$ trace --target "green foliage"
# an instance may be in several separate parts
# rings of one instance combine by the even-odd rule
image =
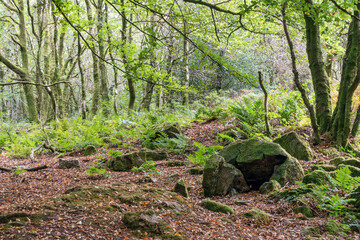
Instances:
[[[216,153],[216,151],[221,149],[224,147],[222,146],[217,146],[219,145],[211,146],[205,146],[201,143],[197,142],[193,142],[194,146],[197,147],[198,150],[193,154],[188,155],[189,160],[194,164],[199,164],[203,166],[204,166],[206,162],[212,155]]]
[[[85,170],[85,173],[90,176],[100,176],[106,178],[110,177],[111,176],[107,173],[105,167],[104,169],[101,163],[94,163],[94,164],[89,167],[89,168]]]
[[[156,138],[157,139],[153,139],[155,131],[150,131],[149,130],[148,135],[146,135],[142,143],[144,146],[150,149],[167,149],[168,151],[180,154],[184,153],[186,149],[187,143],[189,140],[186,136],[182,134],[178,134],[174,133],[176,137],[175,138],[171,138],[167,137],[164,133],[160,133],[162,134],[161,136]]]
[[[329,211],[330,214],[335,215],[340,215],[344,214],[349,211],[349,203],[354,201],[350,196],[353,190],[360,186],[360,177],[351,177],[351,172],[347,166],[346,167],[336,170],[335,177],[330,177],[331,185],[324,185],[320,186],[318,185],[314,185],[310,188],[311,192],[307,194],[313,199],[316,200],[319,208]],[[302,183],[298,183],[301,188],[308,188],[308,186]]]
[[[144,163],[139,167],[134,167],[130,170],[134,172],[139,172],[141,171],[145,173],[146,174],[158,174],[159,172],[157,168],[156,167],[156,162],[154,161],[147,161]]]
[[[226,140],[230,142],[234,142],[236,140],[234,138],[225,134],[218,133],[219,137],[222,139]]]
[[[114,157],[120,156],[124,154],[122,151],[114,150],[110,150],[108,153],[109,156]]]
[[[27,172],[27,170],[20,168],[22,167],[16,166],[16,168],[13,172],[14,174],[19,176],[20,175],[26,172]]]

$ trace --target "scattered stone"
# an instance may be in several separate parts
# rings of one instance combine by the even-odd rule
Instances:
[[[348,167],[351,172],[351,176],[354,177],[360,177],[360,168],[348,165],[340,164],[339,167],[340,168]]]
[[[224,158],[219,155],[215,154],[206,162],[204,169],[203,180],[202,184],[204,191],[205,197],[217,196],[218,195],[222,196],[228,194],[233,189],[239,192],[245,192],[250,190],[241,171],[231,164],[225,162]]]
[[[330,159],[330,164],[338,166],[340,164],[345,161],[345,158],[343,157],[337,157],[333,159],[331,161]]]
[[[202,206],[207,209],[214,212],[228,213],[233,214],[235,212],[234,209],[229,206],[223,204],[210,200],[206,200],[208,199],[201,201],[201,206]]]
[[[326,172],[322,170],[316,170],[304,176],[303,183],[308,184],[312,183],[320,186],[323,185],[330,185],[331,183],[330,177],[329,173]]]
[[[332,219],[330,219],[325,225],[325,231],[333,235],[340,234],[338,233],[342,232],[342,229],[341,224]]]
[[[318,227],[312,226],[308,226],[310,227],[307,227],[303,229],[301,229],[301,233],[305,235],[308,235],[316,237],[321,237],[320,230]]]
[[[65,169],[76,168],[80,168],[80,161],[77,159],[59,159],[58,162],[59,165],[58,166],[59,169]]]
[[[115,159],[108,161],[108,167],[115,171],[124,171],[129,170],[134,167],[139,167],[144,163],[147,161],[153,161],[162,160],[166,158],[168,156],[166,152],[156,152],[148,150],[141,150],[136,152],[130,153],[115,157]]]
[[[0,215],[0,223],[5,224],[11,222],[28,222],[29,220],[32,222],[38,222],[47,218],[44,214],[32,214],[24,212],[16,212],[14,213],[6,214],[4,215]]]
[[[280,144],[280,146],[286,150],[289,154],[297,159],[301,160],[308,161],[312,160],[314,157],[310,147],[309,143],[295,132],[293,131],[287,133],[280,137],[274,140],[274,142]]]
[[[187,198],[189,197],[188,191],[184,181],[183,179],[179,179],[175,184],[174,188],[174,192],[175,192]]]
[[[147,210],[149,211],[130,212],[126,212],[123,216],[123,221],[126,226],[131,229],[135,229],[154,234],[158,235],[162,235],[167,233],[171,231],[171,228],[167,225],[161,220],[155,214],[152,210]]]
[[[360,161],[356,159],[348,159],[344,161],[343,160],[342,164],[355,167],[360,168]]]
[[[328,172],[334,171],[338,168],[334,165],[322,164],[320,165],[315,165],[312,169],[312,171],[317,170],[322,170],[322,169]]]
[[[177,212],[181,212],[183,210],[181,206],[181,205],[176,202],[168,201],[164,201],[161,203],[161,207],[162,205],[163,207],[176,210]]]
[[[259,209],[255,208],[244,213],[244,217],[254,219],[259,223],[262,224],[268,224],[270,221],[270,219],[267,213]]]
[[[313,212],[311,208],[307,206],[302,206],[294,208],[294,212],[296,213],[300,213],[304,215],[305,217],[310,218],[314,217],[314,216]]]
[[[244,200],[240,199],[235,199],[234,204],[240,206],[245,206],[249,204]]]
[[[166,166],[169,167],[184,166],[185,166],[189,163],[186,161],[167,161]]]
[[[204,172],[203,168],[195,167],[189,169],[185,172],[187,172],[191,175],[199,175],[203,174],[203,170]]]
[[[87,156],[92,155],[97,153],[97,149],[92,145],[88,145],[88,147],[87,145],[84,151],[84,156]]]
[[[271,180],[268,182],[263,183],[259,189],[259,192],[263,194],[268,194],[275,191],[276,192],[280,191],[281,187],[281,186],[278,182],[274,180]]]

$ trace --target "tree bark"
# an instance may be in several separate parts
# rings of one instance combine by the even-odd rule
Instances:
[[[317,21],[318,14],[316,9],[313,8],[313,0],[305,0],[309,7],[313,11],[309,12],[304,12],[304,17],[306,25],[306,48],[312,77],[315,94],[316,112],[317,121],[320,128],[320,132],[324,132],[328,130],[330,125],[331,115],[332,110],[331,101],[330,88],[330,84],[328,76],[326,72],[326,68],[325,64],[323,60],[320,37],[319,25]]]

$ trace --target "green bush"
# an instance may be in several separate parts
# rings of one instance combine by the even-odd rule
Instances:
[[[219,145],[211,146],[205,146],[201,143],[197,142],[193,142],[194,146],[197,147],[198,150],[193,154],[188,155],[189,160],[194,164],[200,164],[203,166],[204,166],[206,162],[212,155],[216,153],[216,151],[221,149],[224,147],[222,146],[217,146]]]

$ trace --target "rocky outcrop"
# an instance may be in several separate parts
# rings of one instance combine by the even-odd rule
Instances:
[[[280,137],[274,140],[275,143],[277,143],[284,149],[292,156],[299,160],[309,161],[313,159],[314,157],[310,147],[309,143],[295,132],[293,131],[288,133],[287,133]]]
[[[80,161],[77,159],[59,159],[58,164],[59,164],[58,167],[60,169],[65,169],[76,168],[80,168]]]

